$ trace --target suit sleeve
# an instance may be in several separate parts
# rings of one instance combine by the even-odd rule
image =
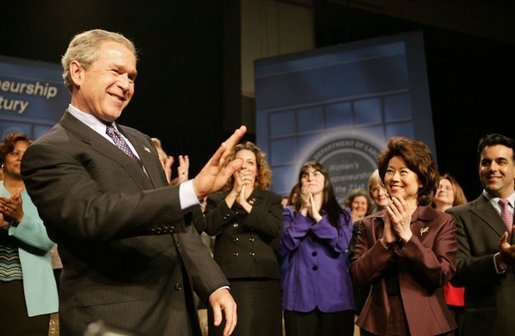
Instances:
[[[216,262],[212,258],[208,249],[202,242],[198,235],[194,226],[191,225],[186,228],[186,232],[182,233],[176,235],[179,243],[177,247],[182,250],[182,255],[187,271],[191,278],[193,287],[196,293],[203,302],[207,303],[210,295],[216,290],[225,286],[229,286],[229,283],[225,276]]]
[[[34,143],[25,153],[22,163],[22,174],[29,194],[45,223],[52,223],[51,226],[58,226],[58,230],[78,239],[97,241],[107,241],[123,237],[148,234],[162,226],[174,226],[177,231],[184,230],[183,212],[180,206],[178,188],[169,186],[147,191],[123,189],[128,188],[118,181],[112,184],[111,190],[104,188],[97,182],[97,178],[109,178],[117,181],[116,171],[100,173],[95,160],[90,160],[85,154],[72,151],[50,143]],[[116,189],[120,185],[120,192]]]
[[[355,245],[354,255],[350,266],[351,276],[357,287],[364,287],[368,285],[378,278],[382,276],[390,261],[394,260],[394,252],[385,248],[379,240],[372,236],[372,220],[365,218],[359,223],[358,232]]]
[[[467,229],[466,222],[461,212],[455,211],[451,208],[447,212],[455,218],[457,231],[456,236],[458,243],[458,250],[456,258],[456,273],[451,282],[454,286],[469,287],[474,287],[486,282],[497,282],[499,276],[496,272],[493,260],[494,254],[498,251],[497,242],[492,243],[492,248],[478,246],[477,248],[483,248],[485,252],[483,255],[473,255],[469,239],[469,234]],[[483,235],[483,232],[476,232],[475,235]]]

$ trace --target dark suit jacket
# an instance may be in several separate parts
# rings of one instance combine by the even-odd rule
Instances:
[[[457,225],[457,235],[459,246],[457,257],[457,272],[452,282],[455,286],[465,286],[465,309],[462,328],[464,335],[493,335],[500,336],[515,335],[515,282],[513,265],[505,273],[500,275],[496,273],[492,256],[499,251],[498,243],[502,235],[507,229],[502,219],[485,196],[481,196],[465,205],[454,207],[446,211],[455,217]]]
[[[442,287],[451,278],[455,271],[455,256],[457,249],[454,220],[451,216],[427,206],[419,206],[412,217],[411,226],[413,236],[406,245],[386,250],[379,240],[383,234],[385,210],[364,218],[361,222],[355,247],[355,252],[351,266],[351,275],[357,286],[362,287],[371,286],[370,293],[356,323],[361,328],[378,335],[385,335],[390,306],[384,273],[390,263],[396,261],[395,267],[405,314],[411,336],[418,336],[436,335],[449,332],[457,327],[446,305]]]
[[[33,143],[25,153],[22,164],[22,172],[29,194],[36,205],[51,237],[58,244],[63,266],[60,285],[60,299],[61,335],[82,335],[88,323],[101,319],[108,325],[142,335],[179,335],[200,334],[195,307],[191,300],[191,283],[203,301],[216,289],[229,284],[197,234],[184,220],[188,212],[180,209],[179,188],[168,185],[156,151],[149,137],[131,128],[120,126],[120,130],[133,144],[141,159],[148,175],[144,173],[141,167],[116,147],[70,114],[66,112],[62,119],[50,132]]]
[[[279,266],[273,244],[280,233],[282,222],[282,212],[281,197],[273,192],[255,189],[249,197],[249,201],[254,207],[249,215],[236,201],[231,210],[225,202],[226,192],[219,192],[209,196],[207,200],[205,217],[206,221],[206,232],[210,235],[215,235],[214,258],[220,266],[224,273],[229,279],[246,278],[259,278],[280,279]]]

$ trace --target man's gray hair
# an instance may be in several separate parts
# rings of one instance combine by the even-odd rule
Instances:
[[[73,60],[77,61],[86,69],[97,59],[97,52],[103,42],[110,41],[120,43],[127,47],[134,55],[137,61],[137,52],[133,42],[121,34],[99,29],[95,29],[80,33],[74,36],[70,42],[67,50],[62,57],[61,62],[63,69],[63,81],[71,93],[73,89],[73,82],[70,73],[70,64]]]

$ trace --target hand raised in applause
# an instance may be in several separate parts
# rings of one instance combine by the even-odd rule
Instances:
[[[201,198],[222,188],[233,173],[241,168],[243,163],[241,159],[236,159],[225,165],[227,159],[235,145],[237,144],[246,132],[246,126],[241,126],[222,144],[195,178],[194,177],[193,185],[195,192],[198,198]]]
[[[301,192],[301,207],[300,211],[303,216],[308,216],[315,220],[315,222],[319,222],[322,218],[320,214],[322,203],[322,198],[321,194],[313,195],[308,184],[302,187]]]
[[[396,195],[393,195],[390,202],[386,207],[391,227],[396,236],[400,238],[405,244],[411,239],[412,235],[411,226],[410,228],[411,220],[411,214],[408,210],[407,204],[403,198]]]
[[[189,173],[189,157],[186,155],[179,155],[179,165],[177,171],[178,169],[178,184],[188,181]]]
[[[508,241],[509,235],[510,237],[509,232],[505,232],[501,238],[499,242],[500,255],[499,256],[502,261],[508,265],[510,265],[515,264],[515,245],[511,245]],[[511,234],[513,235],[515,231],[515,226],[514,226]]]
[[[4,219],[0,225],[5,226],[3,222],[11,223],[13,222],[20,223],[24,215],[21,195],[21,191],[19,191],[9,198],[4,197],[0,196],[0,213]]]
[[[254,187],[254,182],[252,176],[244,172],[241,171],[236,173],[235,184],[236,184],[236,181],[240,181],[238,183],[240,190],[236,201],[249,213],[251,212],[252,206],[247,200],[252,192]]]

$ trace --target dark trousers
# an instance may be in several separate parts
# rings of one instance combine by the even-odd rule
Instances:
[[[17,281],[4,282],[0,282],[0,335],[8,335],[47,336],[49,331],[49,325],[50,315],[48,314],[31,317],[28,317],[23,288],[22,280],[15,280]]]
[[[352,310],[330,313],[326,313],[320,312],[317,308],[316,310],[307,313],[290,311],[284,311],[285,330],[287,336],[352,336],[354,332],[354,320],[355,312]]]
[[[230,279],[230,290],[233,297],[237,304],[238,321],[232,336],[282,336],[282,314],[281,299],[280,280],[274,280],[265,279],[255,280],[238,280]],[[209,336],[217,336],[222,334],[225,324],[223,321],[220,327],[214,327],[213,320],[212,311],[209,306],[208,316],[209,330]]]

